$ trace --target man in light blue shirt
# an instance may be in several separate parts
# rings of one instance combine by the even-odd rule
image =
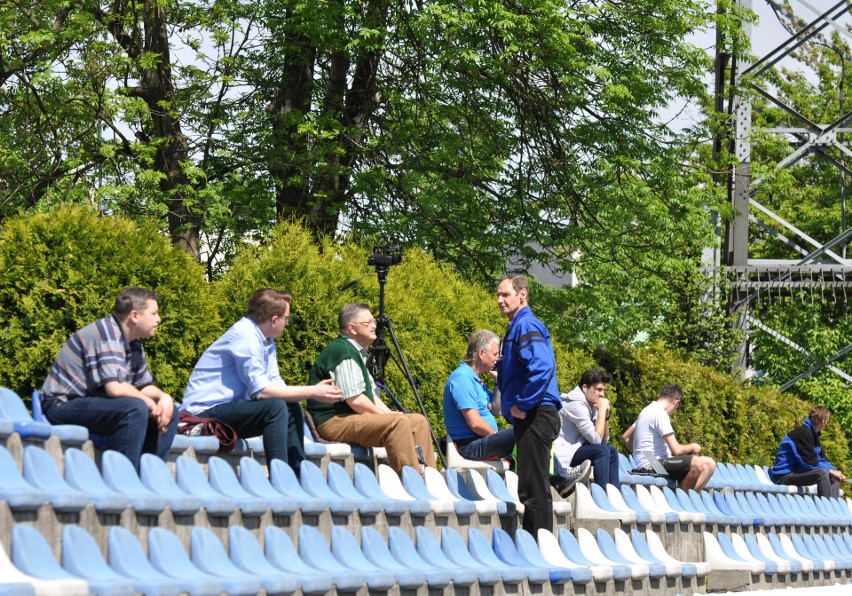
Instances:
[[[289,321],[291,297],[289,292],[266,289],[255,292],[249,300],[246,316],[234,324],[204,352],[191,374],[181,406],[181,411],[201,417],[218,419],[231,426],[241,438],[262,435],[267,460],[280,459],[288,463],[298,475],[301,462],[304,458],[303,414],[297,401],[309,398],[331,403],[340,399],[342,391],[329,380],[310,386],[288,386],[280,376],[275,339],[281,336]]]
[[[452,438],[460,455],[469,460],[480,461],[495,458],[512,458],[515,445],[514,429],[508,428],[499,430],[493,412],[500,412],[499,391],[495,396],[482,381],[482,375],[490,374],[496,378],[495,366],[499,358],[499,336],[490,330],[478,330],[470,336],[465,360],[451,373],[444,388],[443,405],[444,420],[448,436]],[[587,461],[581,465],[566,469],[554,457],[549,481],[561,496],[566,497],[573,491],[577,482],[585,481],[590,473],[590,465]]]
[[[499,356],[499,336],[490,330],[480,330],[471,335],[465,360],[450,375],[444,388],[443,403],[444,420],[448,435],[453,439],[461,456],[473,460],[482,460],[496,457],[503,458],[510,457],[514,448],[514,431],[510,428],[499,430],[493,412],[494,408],[499,412],[499,402],[494,403],[494,396],[481,379],[481,375],[488,374],[496,375],[494,368]]]

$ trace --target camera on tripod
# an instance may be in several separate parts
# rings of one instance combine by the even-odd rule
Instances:
[[[387,267],[400,264],[402,261],[402,252],[398,244],[390,244],[386,245],[378,245],[374,246],[374,253],[368,256],[368,265],[378,267]]]

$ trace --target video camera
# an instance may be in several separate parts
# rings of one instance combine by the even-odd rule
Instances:
[[[402,252],[398,244],[391,244],[387,245],[378,245],[374,246],[374,253],[368,256],[368,265],[378,267],[387,267],[400,264],[402,261]]]

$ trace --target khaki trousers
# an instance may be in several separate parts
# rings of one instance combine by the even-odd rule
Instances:
[[[410,466],[419,471],[419,462],[414,445],[420,445],[427,465],[436,468],[436,459],[428,422],[422,414],[409,414],[392,413],[388,414],[351,414],[334,416],[316,429],[322,439],[336,442],[353,443],[366,447],[383,447],[387,450],[389,466],[401,475],[402,466]]]

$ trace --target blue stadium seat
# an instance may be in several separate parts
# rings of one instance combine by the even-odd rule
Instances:
[[[495,527],[492,531],[492,537],[490,547],[497,559],[508,565],[528,570],[528,582],[538,584],[547,582],[554,583],[563,583],[570,581],[571,575],[569,569],[557,569],[547,565],[538,565],[525,558],[517,548],[511,536],[501,529]],[[482,540],[479,536],[473,535],[473,541]],[[467,541],[471,544],[471,535]],[[484,534],[479,533],[484,539]]]
[[[416,552],[424,562],[432,567],[449,570],[453,574],[454,587],[467,587],[478,581],[478,574],[475,569],[464,567],[450,560],[443,552],[439,543],[433,534],[423,526],[417,526],[415,530],[416,542]],[[392,545],[395,538],[391,537]]]
[[[225,496],[212,488],[203,470],[196,459],[185,456],[178,456],[176,460],[176,480],[179,487],[185,492],[200,499],[209,516],[229,516],[237,510],[238,506],[236,499]]]
[[[446,502],[451,502],[457,515],[467,516],[476,513],[491,514],[493,509],[497,509],[491,504],[479,503],[456,496],[450,489],[444,477],[436,469],[427,467],[423,472],[423,478],[427,491],[437,499]],[[412,476],[412,472],[416,473],[411,467],[403,470],[405,484],[406,480],[405,475]]]
[[[51,456],[43,448],[29,444],[24,450],[23,459],[23,477],[30,484],[41,491],[57,512],[80,512],[90,503],[87,494],[73,488],[67,483],[59,472]]]
[[[83,426],[70,424],[56,425],[50,425],[51,435],[57,436],[62,443],[66,445],[71,445],[80,446],[90,438],[90,434],[87,428]],[[41,406],[41,392],[35,389],[31,394],[32,398],[32,418],[35,422],[40,423],[51,424],[44,415]],[[25,409],[24,412],[18,414],[23,417],[26,413]],[[94,444],[98,444],[94,439],[92,436]]]
[[[614,563],[629,566],[631,569],[633,579],[640,579],[644,577],[649,577],[653,579],[663,578],[667,576],[667,570],[665,566],[660,563],[652,563],[626,557],[618,548],[612,536],[602,528],[598,528],[596,532],[595,537],[599,550],[606,558]]]
[[[43,441],[51,437],[53,432],[50,424],[46,422],[39,422],[34,420],[27,410],[20,397],[13,391],[4,387],[0,387],[0,418],[12,422],[14,431],[20,434],[23,439]]]
[[[262,465],[251,457],[245,456],[240,459],[240,468],[239,481],[242,488],[248,493],[269,503],[274,513],[282,512],[291,513],[299,510],[299,505],[294,499],[284,496],[273,487]]]
[[[398,527],[389,527],[388,532],[388,540],[387,549],[397,564],[422,572],[426,575],[427,582],[430,586],[443,587],[453,582],[455,587],[462,585],[455,581],[455,574],[446,568],[428,563],[420,556],[408,535]],[[373,534],[377,534],[373,529],[370,536],[366,540],[375,540]],[[365,534],[362,528],[362,545],[365,541]],[[384,542],[380,535],[378,539]],[[378,549],[383,548],[379,544]],[[470,585],[471,582],[463,585]]]
[[[454,563],[462,567],[475,570],[477,574],[480,585],[495,585],[502,581],[502,575],[500,571],[491,566],[484,565],[474,558],[461,537],[456,531],[448,527],[441,528],[441,550],[448,559]]]
[[[434,569],[428,571],[421,569],[414,565],[400,563],[391,553],[385,540],[374,528],[361,527],[361,550],[367,560],[377,568],[387,570],[393,573],[400,587],[411,588],[415,589],[425,583],[432,587],[441,588],[448,586],[451,581],[451,576],[446,570]],[[340,527],[337,537],[332,533],[332,549],[338,559],[343,560],[334,548],[338,540],[343,539],[342,545],[348,542],[353,543],[356,538]],[[341,532],[347,534],[344,537]],[[345,550],[340,554],[346,554]]]
[[[520,528],[515,531],[515,545],[519,554],[533,565],[548,569],[551,583],[560,583],[566,581],[561,578],[567,573],[570,580],[576,584],[587,584],[593,580],[593,575],[591,570],[577,566],[571,567],[567,567],[554,564],[548,561],[544,558],[534,537],[528,532]]]
[[[445,480],[447,486],[452,494],[461,501],[470,501],[475,503],[477,513],[481,515],[491,515],[495,513],[499,515],[506,515],[507,511],[507,505],[505,502],[485,499],[473,493],[464,480],[458,471],[452,468],[447,468],[445,471],[446,476]],[[436,470],[435,474],[440,475]]]
[[[617,580],[622,569],[626,569],[629,573],[629,577],[634,580],[641,580],[648,577],[648,570],[647,566],[629,565],[611,560],[601,551],[601,547],[596,538],[592,533],[584,528],[578,528],[576,531],[576,539],[583,556],[594,563],[599,565],[612,567],[614,576]]]
[[[389,580],[395,584],[399,584],[400,588],[417,589],[425,584],[425,576],[415,571],[407,571],[400,573],[395,570],[383,568],[368,559],[355,537],[346,529],[340,526],[336,526],[331,529],[331,541],[330,548],[332,554],[339,563],[349,568],[365,574],[374,574],[384,577],[385,581]],[[368,585],[381,589],[385,589],[387,584],[382,582],[373,586],[368,579]]]
[[[80,527],[67,524],[62,531],[62,566],[72,574],[86,579],[92,592],[99,594],[129,594],[140,590],[133,580],[123,576],[107,565],[99,548],[93,537]]]
[[[691,578],[696,576],[697,572],[696,566],[690,563],[684,563],[671,559],[664,561],[653,554],[644,535],[636,529],[632,529],[629,538],[631,544],[634,550],[639,556],[650,564],[661,564],[665,566],[667,575],[672,577],[677,576],[685,578]],[[619,540],[618,533],[615,540]],[[616,530],[616,532],[621,532],[621,530]]]
[[[523,514],[524,506],[514,498],[503,480],[498,473],[490,469],[485,472],[486,484],[489,490],[494,497],[507,503],[507,510],[509,514]],[[473,471],[468,471],[469,474],[473,474]]]
[[[280,584],[279,578],[272,576],[256,576],[242,570],[231,561],[221,542],[212,531],[206,528],[196,526],[191,530],[190,541],[190,559],[201,571],[231,584],[232,588],[228,590],[230,594],[245,594],[249,596],[259,593],[262,588],[272,593],[274,587]]]
[[[240,570],[260,579],[268,594],[291,594],[300,588],[299,577],[290,573],[286,573],[272,565],[264,555],[260,546],[251,532],[242,526],[233,525],[229,529],[229,553],[230,561]]]
[[[109,529],[107,554],[110,567],[120,574],[133,580],[137,591],[143,593],[147,596],[157,594],[168,596],[182,592],[187,592],[195,596],[219,596],[222,587],[217,582],[205,579],[176,578],[167,576],[154,568],[146,556],[141,544],[135,536],[127,529],[119,526],[114,526]]]
[[[70,448],[65,451],[64,458],[64,479],[73,488],[87,494],[89,501],[93,503],[97,511],[104,513],[121,513],[130,505],[130,501],[125,496],[110,488],[104,481],[95,463],[89,456],[79,449],[75,448]]]
[[[34,585],[30,583],[12,582],[7,583],[0,579],[0,596],[36,596],[36,591]]]
[[[304,490],[291,467],[280,459],[274,459],[269,462],[271,484],[279,493],[296,502],[303,515],[319,515],[332,508],[333,502],[313,496]],[[347,511],[343,509],[345,514],[351,513],[351,509]],[[335,512],[339,510],[335,505]]]
[[[64,582],[68,590],[67,594],[78,593],[81,586],[85,587],[85,593],[89,593],[89,585],[84,579],[71,574],[60,566],[56,560],[47,541],[41,533],[33,527],[23,524],[15,524],[12,529],[11,558],[13,565],[24,574],[43,580],[54,582]]]
[[[614,579],[618,581],[625,581],[630,579],[631,575],[631,571],[629,567],[618,565],[601,565],[593,562],[585,556],[575,536],[565,528],[561,528],[558,534],[559,546],[565,556],[575,564],[590,568],[596,581],[607,581],[610,579]]]
[[[118,451],[109,450],[103,453],[101,461],[103,479],[110,488],[126,497],[134,507],[137,513],[158,515],[173,501],[176,508],[172,511],[183,513],[194,513],[189,503],[185,504],[176,499],[168,500],[164,497],[153,492],[142,484],[133,465],[128,458]]]
[[[458,515],[467,516],[473,515],[477,509],[474,503],[467,501],[441,499],[431,494],[419,473],[409,466],[404,466],[401,477],[403,486],[407,493],[416,499],[430,502],[434,514],[440,516],[447,516],[454,513]]]
[[[83,579],[58,579],[52,580],[40,579],[24,573],[14,566],[5,549],[0,542],[0,586],[8,590],[7,594],[23,595],[36,593],[40,596],[85,596],[89,594],[88,584]]]
[[[355,504],[358,510],[361,515],[375,515],[383,510],[382,503],[375,499],[369,498],[359,492],[353,484],[351,479],[345,469],[340,465],[334,462],[329,462],[327,466],[327,485],[330,490],[338,495],[343,499],[351,501]]]
[[[196,582],[203,581],[218,586],[218,592],[223,592],[239,594],[249,594],[244,589],[245,584],[238,580],[227,579],[207,573],[199,569],[192,561],[176,535],[164,528],[154,527],[148,532],[148,557],[151,564],[157,571],[169,577],[181,580]]]
[[[411,515],[418,516],[425,516],[431,512],[431,505],[427,502],[416,500],[405,501],[393,498],[383,491],[373,471],[365,465],[355,462],[353,472],[355,488],[366,497],[379,501],[387,515],[400,515],[406,511],[410,511]]]
[[[356,581],[359,585],[366,584],[372,589],[390,590],[397,582],[390,572],[366,569],[354,569],[354,562],[349,562],[344,566],[333,554],[325,540],[316,528],[304,525],[298,529],[298,553],[302,560],[315,569],[328,573],[336,585],[339,580],[345,578],[349,581]],[[357,545],[352,555],[363,561],[363,555]]]
[[[548,581],[549,577],[547,570],[542,568],[530,568],[524,569],[512,565],[508,565],[496,555],[488,538],[482,531],[476,528],[468,528],[468,549],[474,559],[484,566],[497,569],[504,584],[521,584],[525,578],[532,584],[540,584]]]
[[[304,594],[324,594],[330,590],[333,584],[332,577],[328,572],[312,567],[302,560],[295,548],[289,536],[280,528],[271,525],[264,528],[264,553],[267,559],[274,567],[297,577],[300,588]],[[362,577],[343,575],[335,575],[333,579],[339,592],[355,592],[365,583]]]
[[[152,492],[165,498],[170,507],[174,504],[180,508],[180,512],[184,514],[194,514],[202,508],[202,503],[200,498],[188,494],[178,486],[167,464],[158,456],[145,452],[141,457],[140,464],[140,478],[143,485]],[[178,514],[177,510],[172,508],[173,513]]]
[[[315,498],[322,500],[329,504],[332,513],[339,515],[347,515],[352,513],[358,508],[356,503],[351,500],[342,497],[331,490],[325,480],[319,467],[307,460],[302,460],[300,467],[300,485],[304,491]]]
[[[773,566],[777,573],[787,574],[792,572],[796,573],[800,572],[802,568],[801,563],[788,561],[779,561],[780,557],[775,556],[774,553],[767,555],[760,546],[755,536],[747,534],[742,538],[750,556],[766,564],[767,571],[771,568],[769,564]]]
[[[291,508],[293,501],[284,498],[276,499],[270,502],[249,493],[242,487],[231,465],[222,458],[214,456],[209,458],[208,463],[209,484],[215,491],[235,500],[240,508],[244,516],[257,516],[262,515],[270,508],[277,514],[291,514],[296,511]]]
[[[7,502],[10,508],[17,511],[33,511],[39,509],[47,499],[44,492],[28,483],[21,474],[15,461],[4,446],[0,445],[0,499]]]

